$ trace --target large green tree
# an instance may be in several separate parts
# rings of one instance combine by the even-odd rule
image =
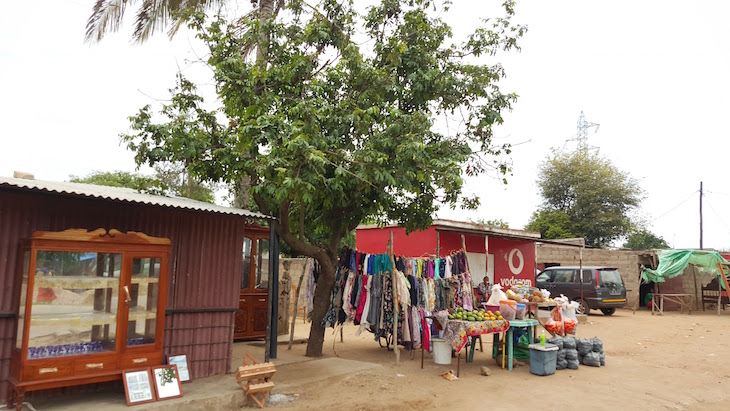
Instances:
[[[479,200],[462,196],[463,174],[476,175],[490,171],[507,172],[507,164],[492,162],[510,151],[509,146],[494,146],[491,129],[502,122],[502,111],[509,110],[517,95],[502,92],[496,83],[505,75],[501,65],[481,63],[482,59],[513,48],[526,29],[511,22],[513,3],[505,2],[506,18],[495,19],[474,31],[461,45],[451,44],[451,28],[440,18],[445,8],[437,11],[429,0],[384,0],[360,15],[349,1],[322,0],[317,6],[294,0],[287,2],[283,17],[262,20],[258,15],[230,24],[218,18],[208,24],[203,13],[194,13],[192,25],[211,49],[210,59],[227,123],[216,128],[225,132],[209,138],[210,147],[190,167],[199,176],[235,184],[250,175],[253,198],[261,211],[279,216],[276,233],[297,253],[318,259],[322,269],[315,297],[313,323],[319,325],[328,308],[335,276],[338,251],[343,237],[365,219],[397,222],[411,230],[428,226],[439,205],[475,207]],[[153,116],[141,115],[133,117],[134,131],[124,137],[129,143],[152,152],[180,144],[172,133],[160,141],[150,131],[167,125],[155,123]],[[324,328],[312,326],[306,355],[321,356]],[[438,116],[460,116],[461,127],[448,133],[435,125]],[[240,51],[253,42],[264,42],[266,52],[251,61]],[[137,155],[137,161],[153,164],[161,158]]]
[[[563,238],[575,236],[585,237],[587,246],[603,247],[631,232],[635,225],[632,219],[632,214],[639,206],[643,192],[636,181],[629,174],[618,169],[607,159],[599,155],[597,151],[582,147],[573,152],[565,153],[554,151],[552,157],[545,161],[540,167],[537,181],[543,201],[541,207],[532,217],[526,228],[541,232],[545,238]]]
[[[622,247],[634,250],[666,249],[670,248],[667,242],[662,238],[645,229],[640,229],[631,233]]]

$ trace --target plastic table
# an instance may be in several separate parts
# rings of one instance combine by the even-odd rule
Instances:
[[[535,332],[537,326],[540,324],[538,320],[534,319],[524,319],[522,320],[513,320],[509,321],[509,329],[505,332],[506,358],[508,370],[512,370],[513,366],[514,351],[513,346],[513,341],[514,329],[521,328],[527,329],[528,342],[531,344],[534,343],[533,333]],[[500,334],[495,333],[493,339],[493,358],[497,357],[499,348],[501,345],[500,338]]]

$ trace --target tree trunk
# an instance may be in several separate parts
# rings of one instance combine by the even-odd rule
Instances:
[[[246,175],[241,178],[238,186],[234,188],[234,199],[233,204],[234,208],[246,209],[247,210],[249,209],[250,201],[250,191],[252,183],[250,175]]]
[[[325,329],[322,325],[322,321],[328,310],[331,302],[331,294],[333,289],[335,278],[336,264],[327,257],[323,261],[318,259],[320,266],[320,272],[315,293],[312,315],[312,321],[306,353],[306,357],[321,357],[324,340]]]

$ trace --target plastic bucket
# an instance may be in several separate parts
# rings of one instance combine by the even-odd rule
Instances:
[[[556,369],[556,365],[558,349],[558,345],[546,344],[543,346],[539,344],[529,344],[530,356],[530,370],[532,374],[543,376],[555,374]]]
[[[450,344],[446,343],[443,339],[437,338],[432,338],[431,342],[433,346],[433,359],[435,364],[447,365],[451,365],[451,358],[452,348]]]
[[[500,310],[499,310],[501,314],[504,319],[510,321],[516,319],[517,304],[515,301],[501,300],[500,303]]]
[[[487,305],[486,303],[482,303],[482,305],[484,309],[492,312],[493,313],[497,311],[499,311],[499,305]]]
[[[524,304],[518,303],[516,306],[516,312],[515,317],[517,320],[521,320],[525,318],[526,310],[526,305]]]

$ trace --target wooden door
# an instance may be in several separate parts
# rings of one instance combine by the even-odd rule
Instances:
[[[234,339],[251,339],[264,338],[266,334],[266,328],[268,320],[268,265],[269,261],[268,230],[260,226],[247,226],[246,235],[243,246],[243,264],[240,289],[239,306],[235,316],[234,333]]]

